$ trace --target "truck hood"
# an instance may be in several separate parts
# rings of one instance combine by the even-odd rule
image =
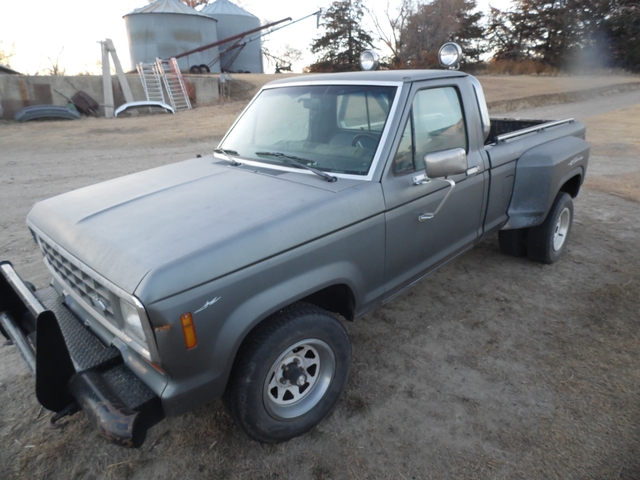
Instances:
[[[76,258],[124,290],[133,294],[144,279],[146,301],[155,301],[210,281],[380,213],[384,208],[380,183],[341,179],[331,184],[316,175],[234,167],[208,156],[137,173],[73,191],[37,203],[28,214],[28,223],[40,230]]]

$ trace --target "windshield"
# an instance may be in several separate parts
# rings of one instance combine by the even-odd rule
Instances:
[[[236,152],[240,158],[281,165],[292,166],[284,162],[282,157],[292,157],[318,170],[334,173],[366,175],[371,165],[396,92],[396,86],[313,85],[309,86],[291,86],[263,90],[229,133],[220,146],[223,150]]]

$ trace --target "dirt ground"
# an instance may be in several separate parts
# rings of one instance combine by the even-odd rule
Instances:
[[[75,415],[62,430],[48,428],[49,413],[40,408],[34,396],[34,383],[14,346],[0,346],[0,478],[140,478],[257,478],[532,479],[638,479],[640,473],[640,236],[639,102],[612,111],[589,103],[584,118],[593,150],[588,179],[575,203],[575,221],[567,252],[558,263],[548,266],[500,255],[494,236],[373,313],[347,325],[354,349],[353,365],[347,389],[332,414],[308,434],[284,444],[264,446],[248,439],[230,420],[219,401],[154,426],[141,450],[128,450],[110,445],[92,428],[83,412]],[[244,106],[243,100],[177,114],[26,124],[0,123],[0,259],[10,259],[20,274],[42,288],[50,279],[23,220],[34,201],[86,185],[209,152]],[[488,101],[521,97],[540,94],[550,87],[538,77],[483,77]]]

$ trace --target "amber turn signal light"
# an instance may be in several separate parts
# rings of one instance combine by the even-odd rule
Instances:
[[[197,339],[194,325],[193,320],[191,313],[186,313],[181,316],[181,323],[187,349],[191,349],[197,346]]]

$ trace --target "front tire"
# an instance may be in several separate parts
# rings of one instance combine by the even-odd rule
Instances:
[[[562,255],[566,248],[571,230],[573,218],[573,205],[572,198],[568,193],[560,192],[554,201],[545,221],[541,225],[530,228],[527,234],[527,250],[530,258],[541,263],[550,264],[555,263]]]
[[[299,303],[286,308],[261,323],[245,341],[239,351],[223,401],[234,421],[254,440],[264,443],[273,443],[285,441],[305,433],[316,425],[331,411],[345,387],[351,362],[351,347],[347,332],[340,322],[326,311],[313,305]]]

